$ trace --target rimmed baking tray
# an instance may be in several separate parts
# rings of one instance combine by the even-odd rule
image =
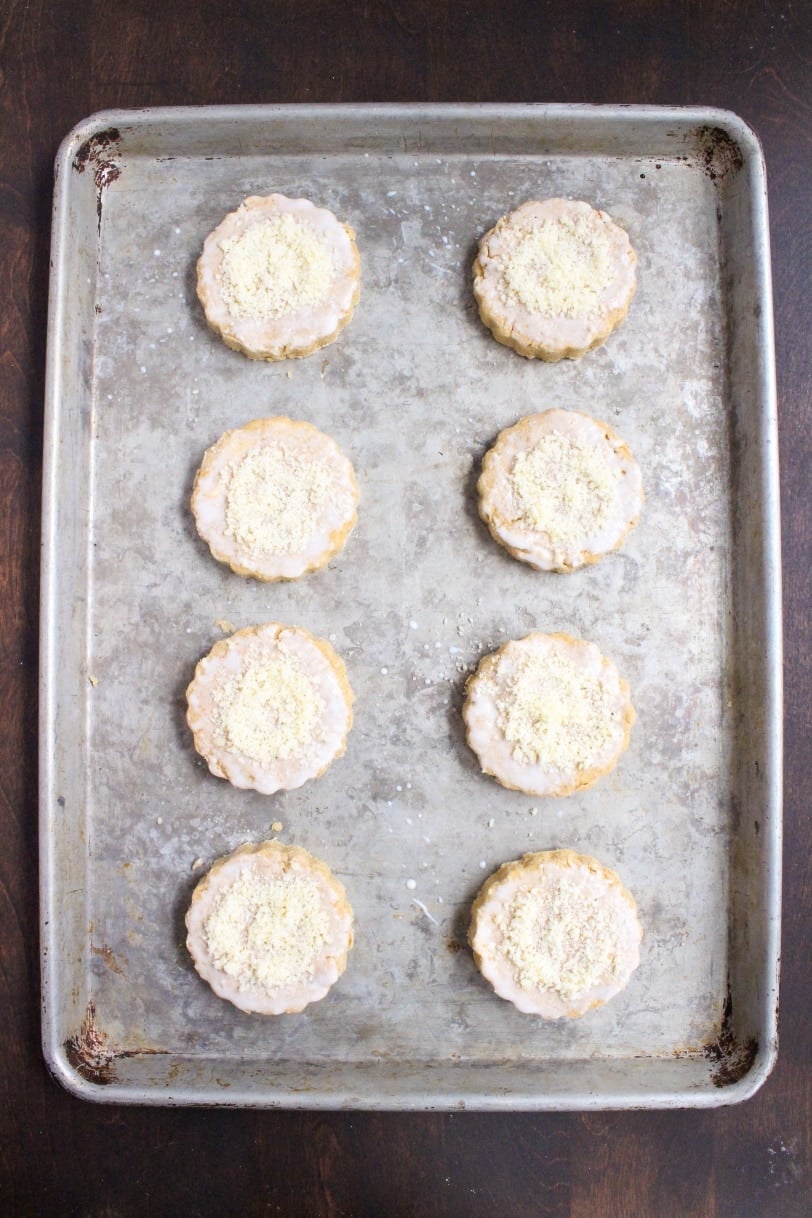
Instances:
[[[750,1096],[769,1073],[776,1051],[781,808],[780,576],[775,394],[765,171],[756,136],[733,114],[699,109],[424,105],[245,107],[108,112],[87,119],[67,137],[57,157],[46,401],[41,716],[42,1039],[49,1068],[70,1090],[89,1099],[165,1104],[397,1108],[561,1109],[724,1104]],[[275,835],[313,850],[342,877],[357,915],[356,943],[346,973],[327,999],[297,1017],[246,1017],[216,998],[191,969],[182,921],[193,884],[211,860],[241,843]],[[594,855],[616,870],[637,898],[645,930],[641,966],[620,998],[578,1021],[547,1023],[521,1015],[480,980],[464,940],[471,900],[487,873],[526,850],[565,846]],[[211,776],[196,757],[184,721],[184,690],[198,658],[228,630],[268,619],[299,623],[330,639],[345,659],[358,700],[348,753],[320,780],[279,798],[238,791]],[[594,640],[630,681],[639,722],[617,770],[591,790],[562,800],[533,800],[482,777],[464,741],[459,712],[463,680],[486,650],[532,629],[560,629]],[[345,550],[328,568],[293,585],[260,586],[220,568],[197,538],[187,504],[200,455],[228,427],[277,412],[307,418],[331,433],[354,461],[362,490],[360,522]],[[274,191],[313,198],[356,228],[363,264],[361,304],[338,342],[306,360],[274,365],[250,362],[208,332],[194,293],[194,266],[205,235],[246,196]],[[502,427],[550,405],[583,409],[613,424],[642,464],[647,499],[641,522],[620,554],[570,576],[540,575],[503,554],[476,517],[475,484],[480,457]],[[628,318],[604,346],[575,362],[526,361],[493,341],[474,311],[469,274],[478,237],[524,198],[579,196],[606,210],[629,232],[639,258],[638,290]]]

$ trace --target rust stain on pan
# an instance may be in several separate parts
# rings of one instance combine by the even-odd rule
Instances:
[[[109,946],[105,944],[98,946],[91,944],[91,952],[95,955],[100,956],[109,969],[116,974],[120,976],[125,975],[125,969]]]
[[[112,1045],[108,1035],[97,1025],[95,1005],[92,1001],[87,1004],[86,1014],[77,1032],[65,1041],[65,1052],[70,1063],[80,1076],[88,1082],[104,1086],[118,1082],[114,1066],[117,1061],[126,1058],[165,1054],[165,1050],[145,1048],[136,1050],[121,1050]]]
[[[86,1080],[100,1085],[108,1085],[116,1081],[112,1066],[117,1053],[110,1048],[108,1036],[95,1025],[95,1005],[89,1001],[85,1017],[76,1034],[65,1041],[65,1050],[69,1061],[80,1076]]]
[[[104,189],[117,179],[122,171],[114,158],[118,155],[118,142],[121,134],[117,128],[111,128],[95,135],[81,145],[74,158],[73,166],[77,173],[84,173],[88,167],[92,168],[97,197],[96,206],[99,228],[101,224],[102,198]]]
[[[74,158],[73,165],[77,172],[84,172],[88,163],[97,164],[112,150],[113,154],[117,154],[117,145],[121,134],[117,128],[112,127],[105,131],[99,132],[83,143],[78,150]]]
[[[742,169],[744,162],[739,146],[726,131],[718,127],[704,126],[699,128],[696,133],[699,157],[704,171],[713,183],[719,183],[732,174],[736,173]]]
[[[702,1048],[705,1056],[712,1064],[711,1071],[711,1080],[714,1086],[721,1088],[733,1085],[741,1080],[751,1070],[758,1051],[758,1041],[754,1038],[741,1042],[736,1039],[732,1027],[733,1006],[730,991],[728,991],[718,1038]]]

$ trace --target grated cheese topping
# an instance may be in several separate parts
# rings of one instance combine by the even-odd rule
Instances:
[[[304,458],[281,444],[252,448],[231,471],[226,492],[225,533],[252,553],[264,555],[300,552],[305,548],[318,524],[329,494],[331,482],[330,469],[323,462]]]
[[[320,887],[310,876],[273,875],[244,871],[217,898],[204,925],[204,934],[214,966],[236,980],[240,991],[254,986],[268,991],[311,979],[315,960],[328,942],[330,920]]]
[[[599,449],[561,434],[549,433],[542,436],[532,449],[517,456],[509,477],[520,509],[520,520],[529,527],[546,532],[553,545],[564,547],[576,545],[599,532],[617,509],[617,485],[611,469]]]
[[[220,274],[222,296],[231,314],[238,318],[279,317],[301,308],[318,306],[327,298],[336,275],[334,259],[327,241],[314,230],[288,212],[254,223],[238,235],[221,241],[223,256]]]
[[[324,738],[322,720],[325,709],[324,700],[293,655],[279,650],[254,657],[239,673],[230,676],[214,693],[214,717],[215,741],[219,746],[235,749],[263,767],[269,767],[273,762],[301,756],[311,744]]]
[[[515,967],[518,984],[526,990],[552,990],[569,1001],[599,985],[612,981],[617,973],[619,930],[615,913],[607,903],[564,874],[552,882],[518,891],[497,918],[496,924],[502,935],[502,949],[506,958]]]
[[[504,301],[517,301],[531,312],[546,316],[574,318],[599,311],[599,295],[612,283],[614,276],[610,240],[602,225],[597,225],[586,216],[576,215],[537,222],[533,227],[522,230],[505,261],[499,292]]]
[[[497,725],[512,748],[512,757],[522,764],[541,764],[564,770],[586,771],[595,765],[613,734],[613,725],[617,714],[616,701],[603,681],[585,671],[564,654],[552,652],[543,658],[537,655],[524,656],[515,671],[496,694]]]

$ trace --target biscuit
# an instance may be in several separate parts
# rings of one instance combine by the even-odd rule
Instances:
[[[567,849],[533,853],[505,864],[485,882],[474,902],[468,939],[477,965],[498,996],[513,1003],[520,1011],[549,1019],[576,1018],[610,1000],[625,987],[638,964],[642,932],[634,899],[614,872],[592,858]]]
[[[205,454],[195,479],[191,507],[200,536],[208,543],[214,557],[237,573],[265,581],[292,580],[323,566],[341,549],[356,522],[359,493],[353,467],[334,440],[309,423],[278,417],[254,420],[241,428],[226,432]]]
[[[343,662],[329,643],[301,628],[272,623],[245,628],[218,642],[199,662],[187,691],[187,720],[193,735],[195,749],[206,761],[212,774],[226,779],[236,787],[271,794],[279,790],[291,790],[324,773],[332,762],[344,753],[352,719],[353,695]]]
[[[521,639],[511,640],[484,658],[468,680],[462,713],[470,746],[477,756],[483,772],[492,776],[505,787],[540,796],[565,796],[589,787],[614,768],[621,753],[627,748],[635,718],[628,687],[612,661],[603,656],[594,644],[563,633],[545,634],[537,631]]]
[[[540,570],[566,572],[597,561],[620,546],[639,518],[643,500],[642,471],[624,442],[608,425],[575,410],[552,409],[524,418],[502,432],[484,458],[478,484],[479,510],[494,539],[516,558]]]
[[[353,914],[344,889],[325,864],[301,848],[269,841],[256,845],[246,844],[214,863],[195,888],[186,917],[187,945],[197,971],[217,995],[245,1012],[272,1015],[301,1012],[308,1004],[322,999],[344,971],[353,941]]]
[[[250,196],[206,238],[197,266],[197,293],[210,327],[230,346],[252,358],[274,361],[305,356],[333,342],[351,318],[360,293],[360,259],[353,230],[327,209],[317,207],[309,200],[273,194],[266,197]]]
[[[527,202],[501,219],[481,240],[474,266],[474,292],[482,320],[497,340],[526,357],[553,361],[580,356],[603,342],[626,315],[636,288],[636,255],[625,232],[605,214],[584,202],[555,198]]]

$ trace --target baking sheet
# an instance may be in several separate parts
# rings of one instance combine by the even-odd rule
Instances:
[[[780,602],[774,384],[764,168],[756,138],[734,115],[713,111],[575,107],[231,107],[108,113],[86,120],[66,140],[57,159],[45,444],[41,819],[44,1051],[52,1072],[80,1096],[120,1102],[412,1108],[551,1108],[710,1105],[746,1098],[763,1082],[775,1057],[780,836]],[[478,975],[465,942],[470,902],[487,874],[523,851],[569,846],[617,870],[637,899],[644,930],[641,965],[621,997],[576,1022],[543,1023],[498,1000]],[[274,835],[323,857],[344,883],[357,917],[349,969],[327,998],[296,1017],[247,1017],[216,998],[196,976],[184,946],[184,914],[195,881],[219,854]],[[358,702],[347,754],[318,781],[274,798],[236,790],[209,775],[186,730],[184,691],[198,660],[224,632],[269,619],[302,625],[331,641],[345,660]],[[560,800],[535,800],[485,779],[466,746],[459,712],[464,681],[484,652],[534,629],[563,630],[596,642],[630,682],[638,720],[617,770],[591,790]],[[362,492],[358,527],[330,567],[291,585],[258,585],[220,567],[196,535],[187,500],[203,451],[226,429],[271,413],[305,418],[332,434],[354,462]],[[339,341],[306,359],[273,365],[248,361],[208,332],[194,293],[195,263],[205,235],[248,194],[306,195],[355,227],[362,259],[362,301]],[[549,406],[578,408],[606,420],[623,436],[643,468],[646,502],[640,523],[619,555],[569,576],[542,575],[514,561],[492,542],[476,514],[475,485],[481,456],[503,426]],[[476,317],[469,274],[479,236],[525,198],[584,197],[627,229],[639,258],[637,294],[627,319],[604,346],[575,362],[526,361],[495,342]]]

